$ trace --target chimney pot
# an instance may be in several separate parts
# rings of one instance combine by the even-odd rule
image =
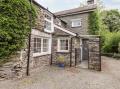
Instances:
[[[87,0],[87,4],[89,5],[94,4],[94,0]]]

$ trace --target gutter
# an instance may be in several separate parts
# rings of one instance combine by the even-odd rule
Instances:
[[[88,11],[85,10],[85,11],[76,12],[64,14],[58,15],[55,16],[60,17],[61,17],[74,15],[79,14],[87,13],[95,11],[96,10],[92,9]]]

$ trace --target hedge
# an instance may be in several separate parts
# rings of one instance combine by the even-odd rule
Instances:
[[[24,45],[25,39],[28,35],[31,29],[30,28],[30,13],[33,18],[32,19],[33,26],[35,22],[36,13],[34,7],[31,8],[31,6],[29,2],[29,0],[0,0],[0,59],[2,59],[8,57],[17,51],[21,49]]]

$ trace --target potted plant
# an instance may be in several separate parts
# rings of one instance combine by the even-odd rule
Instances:
[[[65,67],[65,60],[64,56],[60,56],[56,59],[58,60],[58,66],[61,67]]]

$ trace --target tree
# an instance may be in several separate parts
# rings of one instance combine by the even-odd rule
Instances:
[[[33,18],[32,19],[32,21],[33,25],[35,21],[35,16],[36,16],[34,7],[31,8],[31,6],[29,2],[29,0],[0,0],[0,59],[5,58],[3,57],[8,57],[12,54],[21,49],[24,45],[25,39],[28,35],[31,29],[30,28],[30,12]],[[31,10],[32,8],[32,12]]]
[[[104,11],[102,12],[103,16],[102,14],[103,18],[103,21],[106,26],[107,26],[109,31],[112,32],[116,32],[120,31],[120,12],[117,10],[110,10],[108,11]]]

